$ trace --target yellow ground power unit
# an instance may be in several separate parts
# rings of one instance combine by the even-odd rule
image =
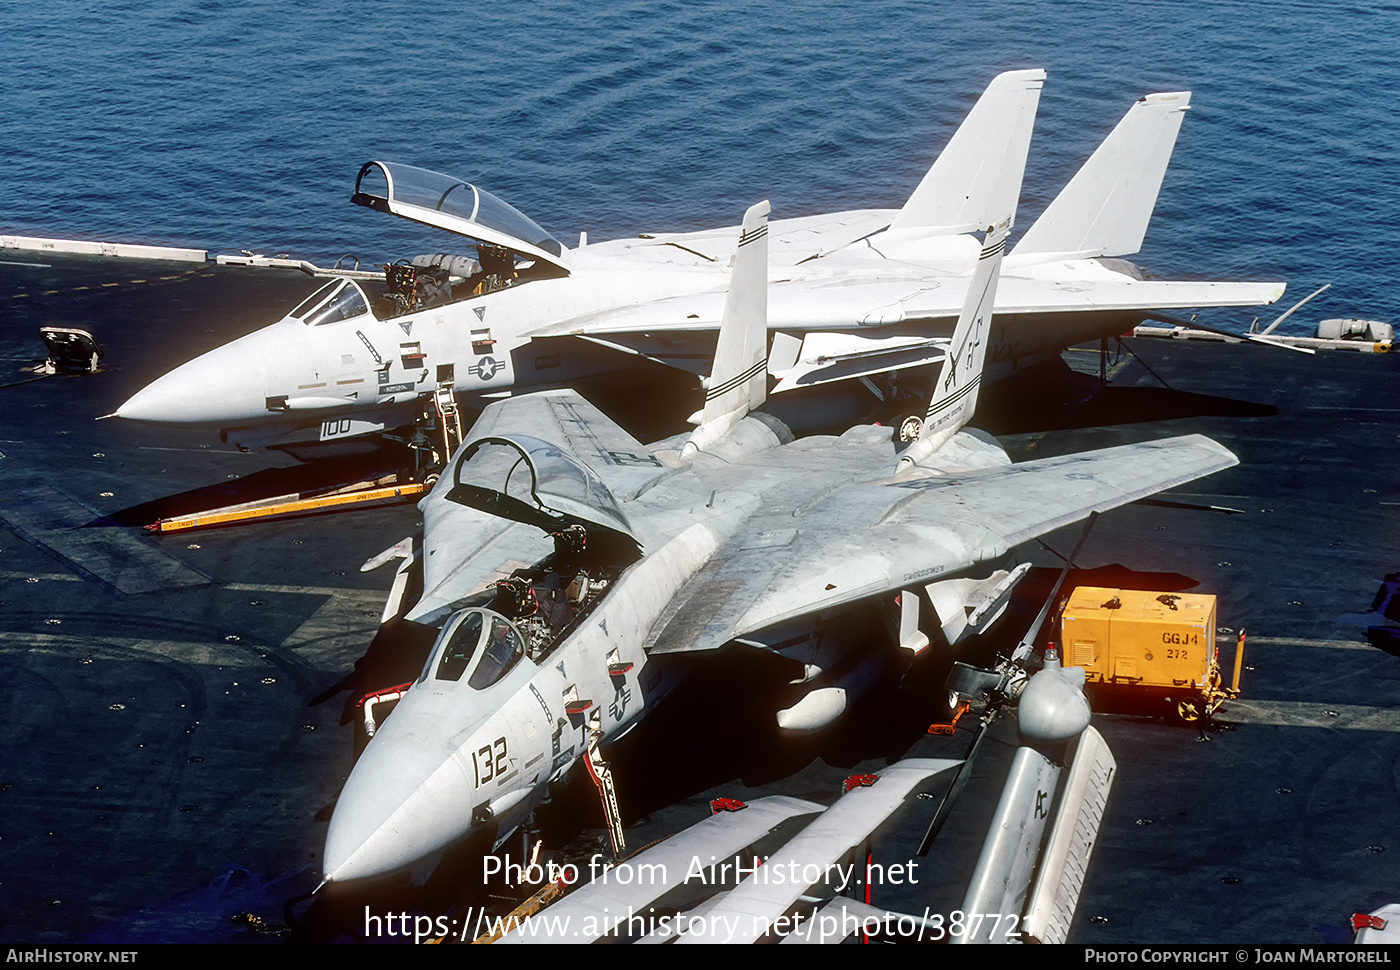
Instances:
[[[1225,700],[1238,696],[1245,632],[1240,631],[1235,654],[1233,681],[1229,687],[1222,684],[1216,641],[1216,596],[1080,586],[1072,592],[1061,615],[1061,640],[1064,665],[1086,668],[1086,684],[1096,709],[1173,715],[1191,723],[1213,714]]]

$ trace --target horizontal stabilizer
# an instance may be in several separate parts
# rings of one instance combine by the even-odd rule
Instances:
[[[915,336],[903,336],[876,338],[854,333],[810,333],[803,338],[794,363],[780,372],[770,362],[770,368],[779,381],[773,389],[774,393],[915,367],[935,364],[942,361],[948,342],[946,338],[927,338]]]
[[[1008,258],[1009,268],[1025,258],[1061,259],[1128,255],[1139,252],[1190,98],[1190,91],[1148,95],[1136,103],[1022,238]]]

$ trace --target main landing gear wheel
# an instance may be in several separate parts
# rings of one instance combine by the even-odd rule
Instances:
[[[899,419],[896,426],[897,430],[897,441],[904,443],[911,443],[919,438],[923,428],[923,418],[918,414],[908,414]]]

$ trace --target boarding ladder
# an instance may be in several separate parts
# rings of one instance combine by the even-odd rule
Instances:
[[[442,434],[444,449],[442,459],[444,463],[449,460],[462,441],[463,435],[459,412],[454,393],[454,383],[451,379],[438,381],[434,394],[434,402],[439,418],[439,428]]]

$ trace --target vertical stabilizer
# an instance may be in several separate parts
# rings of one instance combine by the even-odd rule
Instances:
[[[1042,68],[1002,73],[994,78],[890,226],[890,230],[923,229],[939,235],[978,231],[1015,210],[1041,90],[1046,74]]]
[[[989,228],[925,417],[921,434],[900,456],[898,470],[907,469],[938,450],[970,420],[975,410],[985,359],[1000,267],[1010,224],[1010,219]]]
[[[745,213],[718,337],[714,364],[706,386],[706,397],[698,425],[687,443],[686,450],[698,449],[720,438],[752,410],[765,403],[767,388],[767,292],[769,203],[765,201],[753,206]]]
[[[1137,102],[1016,245],[1013,254],[1014,260],[1029,256],[1064,259],[1130,255],[1139,252],[1190,98],[1190,92],[1150,94]]]

